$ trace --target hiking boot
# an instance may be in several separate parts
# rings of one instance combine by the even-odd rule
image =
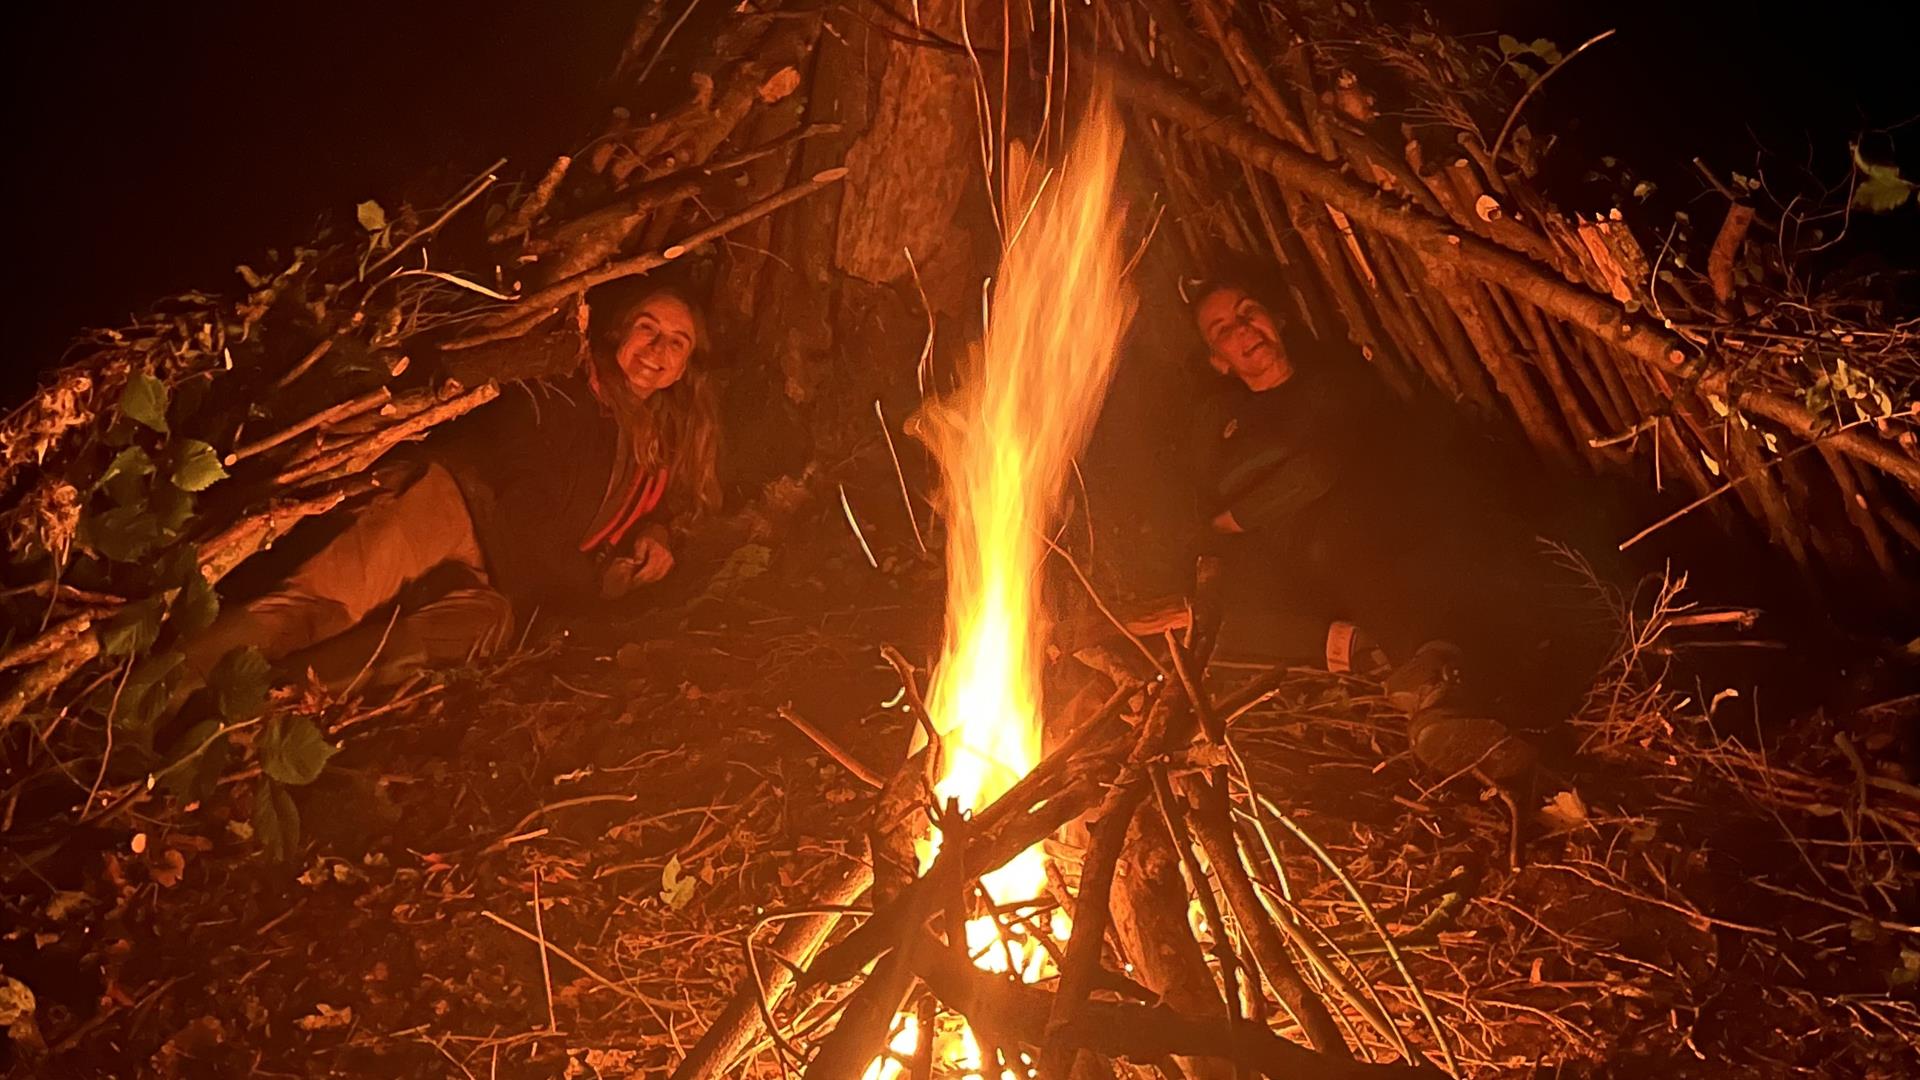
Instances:
[[[1437,706],[1455,691],[1460,681],[1462,654],[1459,648],[1448,642],[1436,640],[1421,645],[1412,657],[1394,669],[1384,681],[1387,699],[1396,708],[1412,716]]]
[[[1458,707],[1436,706],[1413,712],[1408,729],[1412,753],[1425,767],[1446,777],[1476,771],[1490,781],[1501,782],[1520,776],[1532,767],[1538,756],[1537,748],[1498,719]]]

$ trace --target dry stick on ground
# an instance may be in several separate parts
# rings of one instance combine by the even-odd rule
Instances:
[[[1459,1069],[1452,1050],[1425,994],[1407,966],[1395,942],[1374,910],[1348,874],[1316,840],[1277,806],[1253,790],[1242,762],[1240,771],[1241,779],[1256,806],[1278,821],[1315,855],[1322,864],[1340,883],[1361,911],[1371,928],[1381,941],[1391,961],[1414,997],[1438,1045],[1449,1073],[1457,1076]]]
[[[1081,59],[1111,77],[1120,98],[1183,125],[1193,134],[1269,172],[1285,187],[1337,206],[1356,222],[1408,245],[1426,259],[1482,281],[1496,283],[1545,312],[1587,330],[1662,373],[1686,379],[1696,371],[1679,341],[1650,319],[1629,314],[1617,302],[1571,284],[1527,258],[1404,204],[1396,207],[1377,199],[1377,189],[1347,177],[1336,169],[1192,98],[1184,87],[1110,59],[1088,55]],[[1852,430],[1832,439],[1834,449],[1873,464],[1920,492],[1920,462],[1885,441]],[[1799,404],[1769,392],[1749,389],[1726,395],[1731,405],[1772,420],[1807,438],[1822,427],[1821,419]],[[1721,373],[1703,378],[1703,389],[1724,390],[1729,377]]]
[[[518,337],[552,314],[562,303],[606,282],[646,273],[680,257],[687,252],[821,190],[846,177],[847,169],[840,167],[821,172],[808,181],[760,201],[692,233],[663,250],[618,261],[592,271],[583,272],[539,290],[517,302],[500,317],[510,320],[496,327],[449,342],[443,348],[455,350]]]
[[[545,951],[566,961],[598,984],[629,1000],[641,1003],[672,1006],[673,1003],[659,1002],[611,980],[583,962],[564,949],[544,939],[543,935],[525,929],[513,922],[492,912],[483,910],[478,914],[537,945]]]
[[[777,707],[776,714],[786,721],[860,781],[868,786],[878,789],[885,786],[885,779],[861,761],[824,732],[797,714],[789,702]]]
[[[670,1080],[713,1080],[731,1071],[763,1031],[771,1031],[766,1020],[794,983],[794,971],[811,959],[840,920],[839,912],[821,910],[789,920],[775,937],[769,951],[781,960],[768,976],[744,982],[685,1058],[675,1067]],[[872,869],[864,864],[856,864],[845,871],[817,896],[819,907],[828,909],[852,904],[872,883]],[[745,944],[750,967],[757,976],[759,969],[750,934]]]

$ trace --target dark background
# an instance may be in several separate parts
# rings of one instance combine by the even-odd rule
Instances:
[[[547,5],[503,0],[337,0],[324,4],[218,3],[45,4],[11,17],[8,96],[10,319],[0,392],[15,401],[83,325],[114,325],[160,296],[195,288],[217,291],[234,285],[233,266],[309,238],[323,213],[343,218],[361,198],[392,202],[405,184],[440,168],[448,185],[506,155],[511,170],[539,171],[545,156],[574,147],[596,119],[596,86],[619,52],[634,12],[631,0],[571,0]],[[1440,13],[1455,30],[1551,37],[1564,51],[1609,25],[1621,31],[1559,72],[1529,106],[1529,118],[1563,136],[1563,156],[1582,165],[1609,153],[1661,185],[1663,201],[1692,197],[1700,190],[1689,160],[1702,155],[1720,173],[1749,172],[1762,145],[1832,181],[1845,181],[1848,142],[1860,133],[1920,176],[1920,124],[1893,127],[1920,114],[1914,71],[1920,3],[1782,4],[1766,10],[1729,0],[1542,3],[1537,0],[1441,0]],[[1914,209],[1863,225],[1863,242],[1911,263]],[[1573,209],[1605,208],[1605,191],[1560,190]]]
[[[78,327],[116,324],[159,297],[195,288],[218,291],[239,285],[232,267],[309,240],[323,214],[350,221],[354,203],[372,197],[390,206],[401,189],[432,169],[449,172],[442,194],[502,156],[510,170],[540,172],[544,156],[576,146],[596,117],[596,88],[619,54],[636,9],[631,0],[566,0],[557,4],[494,0],[348,0],[295,4],[203,0],[195,3],[43,3],[9,18],[7,144],[16,148],[8,171],[12,275],[4,382],[8,402],[24,393],[35,372],[51,366]]]

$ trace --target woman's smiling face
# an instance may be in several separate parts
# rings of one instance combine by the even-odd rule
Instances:
[[[644,397],[672,386],[684,375],[689,360],[698,343],[694,316],[686,303],[672,294],[662,293],[646,298],[634,311],[616,354],[616,363],[634,391]]]

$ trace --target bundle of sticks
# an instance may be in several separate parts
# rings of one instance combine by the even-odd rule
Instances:
[[[1203,676],[1218,618],[1205,563],[1185,633],[1166,632],[1164,652],[1144,646],[1125,656],[1090,644],[1077,654],[1101,672],[1054,721],[1058,744],[1003,796],[969,817],[932,803],[926,750],[907,759],[881,789],[869,833],[872,861],[847,872],[810,905],[761,920],[786,923],[764,952],[747,942],[750,975],[673,1074],[673,1080],[715,1080],[769,1048],[802,1067],[806,1080],[854,1080],[890,1054],[916,1080],[945,1069],[992,1077],[1092,1078],[1113,1075],[1121,1062],[1169,1077],[1440,1075],[1324,932],[1293,908],[1273,829],[1286,829],[1344,880],[1341,870],[1282,809],[1254,792],[1229,735],[1230,721],[1273,693],[1284,672],[1275,672],[1215,701]],[[1056,899],[1073,917],[1069,942],[1052,942],[1029,905],[996,904],[981,887],[982,877],[1064,830],[1085,838],[1075,888],[1050,869]],[[1059,970],[1051,988],[980,970],[969,953],[966,925],[985,916],[1004,934],[1041,938]],[[940,1008],[964,1018],[979,1047],[978,1065],[935,1064],[933,1017]],[[941,830],[937,858],[916,874],[911,840],[929,819]],[[1455,1072],[1445,1033],[1422,1004],[1429,1033],[1422,1046]],[[1352,893],[1408,984],[1411,979],[1377,913]],[[918,1015],[915,1052],[898,1049],[896,1017]],[[789,1000],[807,1002],[784,1030],[775,1013]],[[1205,915],[1205,948],[1187,914],[1196,905]],[[1356,1059],[1356,1046],[1400,1061],[1376,1063]],[[842,918],[859,924],[834,938]]]

